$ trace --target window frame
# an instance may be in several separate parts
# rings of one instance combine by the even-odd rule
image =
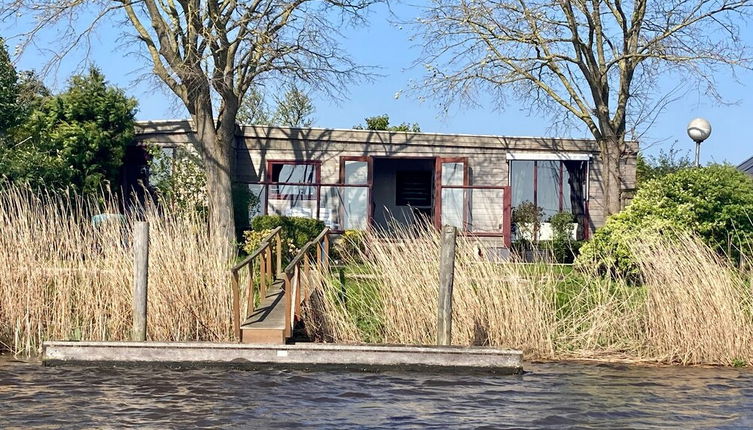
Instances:
[[[297,197],[303,200],[318,200],[318,194],[316,189],[321,183],[321,161],[309,160],[267,160],[266,167],[266,174],[267,182],[270,187],[268,189],[268,199],[279,200],[286,200],[293,197]],[[314,177],[313,182],[309,183],[287,182],[274,182],[273,177],[274,165],[309,165],[314,166]],[[300,186],[308,186],[312,191],[305,194],[289,194],[279,193],[279,185]],[[271,192],[272,186],[275,186],[275,192]]]

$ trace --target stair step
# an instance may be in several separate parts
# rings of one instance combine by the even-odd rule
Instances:
[[[245,320],[241,326],[241,339],[243,343],[284,344],[286,335],[285,330],[284,289],[284,281],[278,279],[270,287],[265,298],[257,309]]]

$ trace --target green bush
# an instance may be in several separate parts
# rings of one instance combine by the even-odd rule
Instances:
[[[325,224],[319,220],[309,218],[293,217],[289,217],[274,215],[265,215],[256,217],[251,221],[251,226],[254,231],[271,230],[279,226],[282,227],[282,236],[285,243],[290,239],[296,248],[300,249],[308,242],[316,237],[325,228]]]
[[[638,192],[630,205],[621,212],[610,217],[606,223],[582,249],[576,263],[579,267],[616,270],[621,273],[635,274],[637,271],[628,245],[636,238],[651,233],[664,233],[676,231],[692,231],[721,253],[732,251],[731,257],[737,257],[740,249],[749,250],[753,242],[753,179],[733,167],[724,165],[713,165],[708,167],[685,169],[645,183]]]
[[[333,258],[341,262],[353,262],[357,263],[361,262],[361,257],[365,251],[365,232],[361,230],[347,230],[333,242]]]

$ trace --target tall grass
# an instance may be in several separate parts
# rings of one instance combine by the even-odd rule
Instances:
[[[149,206],[127,214],[123,221],[109,221],[95,225],[91,220],[92,214],[117,212],[115,202],[106,197],[92,198],[59,194],[35,194],[19,187],[0,188],[0,320],[0,350],[5,349],[17,354],[36,354],[43,340],[128,340],[131,334],[132,226],[136,220],[150,221],[150,266],[148,308],[148,336],[149,340],[172,341],[198,340],[217,341],[229,340],[232,335],[230,320],[231,301],[227,265],[215,256],[222,255],[209,239],[205,222],[197,216]]]
[[[458,238],[453,299],[453,345],[486,345],[521,349],[531,359],[601,358],[691,364],[729,364],[753,361],[751,286],[741,273],[691,235],[674,234],[666,237],[651,235],[633,245],[643,274],[639,283],[595,274],[563,271],[560,266],[491,261],[484,253],[482,244],[471,238]],[[321,300],[313,301],[308,314],[318,316],[312,335],[321,339],[339,342],[361,342],[368,341],[408,344],[432,344],[436,342],[439,236],[433,228],[398,229],[389,240],[382,233],[368,233],[369,253],[359,256],[364,262],[354,265],[346,286],[348,299],[342,300],[340,281],[334,278],[322,284]]]

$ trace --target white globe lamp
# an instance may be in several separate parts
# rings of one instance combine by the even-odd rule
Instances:
[[[690,138],[696,142],[696,153],[695,155],[696,167],[700,167],[700,144],[710,136],[712,128],[710,123],[705,118],[695,118],[688,123],[687,132]]]

